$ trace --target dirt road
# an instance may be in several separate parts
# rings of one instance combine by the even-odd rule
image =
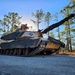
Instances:
[[[0,75],[75,75],[75,57],[71,56],[63,55],[59,55],[45,56],[41,56],[27,57],[14,56],[10,56],[0,55]]]

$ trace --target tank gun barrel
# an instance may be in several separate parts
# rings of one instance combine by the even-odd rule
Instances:
[[[65,22],[69,20],[70,19],[75,16],[75,12],[74,14],[70,14],[69,16],[58,22],[49,26],[49,27],[42,31],[43,34],[46,33],[51,30],[61,25]]]

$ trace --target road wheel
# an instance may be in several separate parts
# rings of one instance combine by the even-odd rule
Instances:
[[[6,54],[6,50],[3,50],[3,54]]]
[[[27,49],[24,50],[24,55],[28,55],[29,51],[28,47]]]
[[[0,54],[2,54],[2,48],[0,51]]]
[[[51,54],[50,51],[46,51],[46,53],[45,51],[46,55],[50,55]]]
[[[14,49],[13,54],[14,55],[18,54],[17,53],[17,49]]]
[[[17,51],[17,55],[21,55],[21,49],[18,49]]]
[[[13,52],[12,48],[9,53],[11,55]]]
[[[9,54],[9,50],[6,50],[6,54]]]

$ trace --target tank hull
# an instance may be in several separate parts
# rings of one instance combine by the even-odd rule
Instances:
[[[55,40],[56,39],[50,38],[50,40],[42,40],[41,38],[23,38],[23,39],[17,39],[17,40],[14,40],[10,42],[5,42],[0,44],[0,54],[8,54],[8,55],[11,54],[11,55],[24,55],[24,56],[32,56],[32,55],[41,54],[42,53],[42,54],[53,54],[54,52],[58,51],[61,46],[61,44],[57,43],[57,40]],[[55,41],[52,41],[52,40],[55,40]],[[51,41],[50,41],[51,40]],[[60,43],[61,43],[61,42]]]

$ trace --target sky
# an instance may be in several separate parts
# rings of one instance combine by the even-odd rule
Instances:
[[[8,14],[8,12],[16,12],[20,15],[18,16],[22,16],[21,22],[24,24],[26,24],[27,22],[28,26],[33,26],[34,30],[36,30],[34,23],[29,19],[34,19],[35,20],[33,16],[32,17],[32,12],[35,13],[37,9],[38,10],[42,9],[44,12],[44,13],[48,12],[52,13],[50,14],[53,15],[57,12],[61,12],[59,11],[68,4],[70,0],[0,0],[0,19],[2,19],[5,14]],[[40,22],[40,29],[45,29],[46,27],[46,23],[42,22],[41,24]],[[55,22],[51,22],[52,24]],[[61,18],[60,16],[59,21]]]

